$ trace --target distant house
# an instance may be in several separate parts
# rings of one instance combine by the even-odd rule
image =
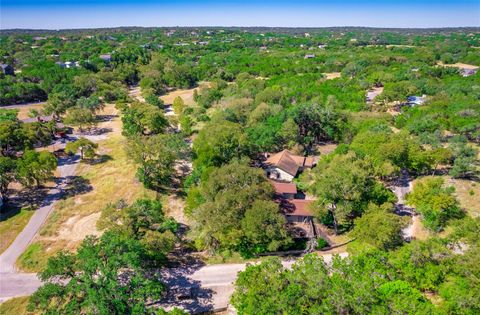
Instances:
[[[324,44],[319,44],[318,47],[320,49],[325,49],[326,47],[326,45]]]
[[[103,54],[99,56],[99,58],[106,62],[111,62],[111,54]]]
[[[73,62],[69,61],[65,62],[56,62],[56,64],[60,66],[62,68],[75,68],[80,67],[80,65],[78,61]]]
[[[306,168],[311,168],[316,165],[316,161],[315,157],[305,157],[296,155],[286,149],[281,152],[268,156],[265,162],[265,167],[267,175],[270,179],[278,180],[280,181],[291,182],[295,176]]]
[[[288,222],[292,223],[295,222],[306,223],[311,222],[314,216],[311,208],[313,204],[314,200],[296,199],[292,199],[290,200],[282,200],[280,206]]]
[[[15,71],[14,72],[14,67],[8,64],[3,64],[3,62],[0,66],[1,70],[4,75],[14,75]]]
[[[315,58],[315,55],[313,54],[306,54],[304,57],[304,59],[310,59]]]
[[[294,199],[296,194],[297,194],[297,189],[295,184],[293,183],[287,183],[272,181],[270,181],[273,186],[274,187],[276,196],[280,198],[287,199]]]
[[[426,95],[421,95],[423,96],[411,96],[407,97],[407,100],[406,105],[412,107],[424,104],[426,100]]]

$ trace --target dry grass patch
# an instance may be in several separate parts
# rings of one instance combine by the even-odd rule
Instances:
[[[25,208],[20,210],[20,212],[14,214],[10,213],[0,214],[0,253],[3,253],[10,245],[14,241],[18,234],[22,231],[29,221],[34,212],[34,211]]]
[[[40,232],[41,236],[49,237],[58,236],[63,226],[73,226],[83,218],[99,212],[110,203],[124,198],[129,204],[138,198],[146,196],[150,197],[154,194],[145,188],[135,177],[137,166],[129,160],[124,149],[124,138],[120,135],[112,135],[110,139],[99,142],[99,153],[109,156],[104,162],[96,164],[80,163],[77,169],[77,176],[80,176],[87,184],[91,186],[91,191],[84,194],[81,194],[62,200],[55,205],[55,209]],[[96,234],[95,221],[89,220],[91,224],[83,226],[83,233],[90,234]],[[64,237],[68,237],[69,233],[62,233]],[[72,237],[76,240],[79,237]]]
[[[475,182],[470,180],[460,179],[454,179],[449,176],[444,177],[446,183],[455,187],[455,194],[460,203],[461,207],[466,210],[469,215],[475,218],[480,216],[480,183]]]
[[[0,314],[5,315],[16,315],[35,314],[35,313],[27,311],[28,302],[29,300],[29,296],[24,296],[22,297],[16,297],[8,300],[0,304]]]

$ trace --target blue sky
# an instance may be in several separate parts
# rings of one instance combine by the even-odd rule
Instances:
[[[43,28],[52,29],[127,26],[278,26],[289,27],[358,26],[387,27],[435,27],[480,26],[480,0],[409,0],[403,1],[381,0],[319,0],[275,1],[271,0],[257,1],[253,0],[233,1],[205,0],[164,1],[159,0],[0,0],[0,25],[1,29],[16,28]]]

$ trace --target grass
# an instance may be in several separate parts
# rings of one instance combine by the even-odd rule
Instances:
[[[8,300],[0,304],[0,314],[5,315],[14,315],[35,314],[27,311],[29,296],[24,296],[22,297],[16,297]]]
[[[468,214],[473,217],[480,217],[480,183],[475,182],[470,180],[460,179],[453,179],[447,176],[445,178],[445,182],[455,187],[455,194],[460,203],[460,206],[465,209]]]
[[[34,212],[31,210],[23,208],[18,213],[8,212],[1,215],[0,222],[0,253],[3,253],[14,240],[16,237],[23,229],[26,226]]]
[[[57,253],[62,250],[73,250],[72,244],[70,244],[64,240],[51,241],[43,240],[39,240],[30,244],[25,251],[17,260],[16,264],[17,268],[24,272],[41,272],[46,266],[49,258],[53,256]]]

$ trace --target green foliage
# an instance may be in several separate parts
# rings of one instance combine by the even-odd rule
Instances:
[[[196,156],[194,163],[196,167],[220,166],[227,163],[236,158],[238,159],[244,156],[248,153],[248,142],[239,125],[238,124],[226,121],[210,122],[201,130],[193,143],[193,150]]]
[[[85,239],[75,254],[67,252],[61,252],[49,260],[47,267],[39,276],[46,283],[36,291],[30,298],[29,309],[43,312],[76,313],[110,313],[135,314],[148,312],[148,301],[159,298],[164,288],[158,279],[146,276],[145,263],[145,250],[139,241],[113,232],[107,232],[100,239],[90,236]],[[58,283],[57,279],[64,280]]]
[[[426,177],[414,184],[413,190],[406,198],[408,203],[416,208],[416,211],[422,215],[426,227],[434,231],[441,231],[444,227],[447,221],[453,218],[458,218],[464,215],[459,206],[458,202],[453,194],[454,188],[452,187],[444,188],[444,181],[442,178]]]
[[[99,145],[85,138],[79,138],[79,139],[73,142],[68,142],[65,148],[65,152],[68,154],[75,154],[79,149],[81,154],[81,159],[87,158],[90,159],[94,158],[96,154],[95,149],[97,149]]]
[[[386,204],[379,206],[371,204],[363,215],[354,221],[354,227],[351,234],[358,241],[372,246],[378,249],[387,250],[397,247],[403,243],[402,230],[406,225],[404,218],[392,212],[393,208],[392,204]]]
[[[37,187],[44,183],[53,177],[53,173],[57,166],[57,160],[53,154],[47,151],[43,151],[39,152],[32,150],[27,150],[20,159],[17,160],[17,171],[16,175],[18,180],[23,184],[28,187],[37,186]]]
[[[198,247],[214,251],[229,250],[238,251],[244,256],[267,251],[273,251],[290,242],[284,228],[286,221],[280,213],[278,205],[271,200],[273,193],[273,188],[264,176],[261,170],[249,167],[243,162],[233,162],[218,168],[214,169],[198,188],[190,189],[188,198],[195,223],[193,230],[193,234],[197,242]]]
[[[65,123],[69,125],[76,126],[82,131],[85,127],[89,129],[96,125],[97,123],[96,117],[94,113],[88,109],[76,107],[69,110],[65,118]]]
[[[9,157],[0,156],[0,198],[5,201],[8,199],[8,187],[10,183],[14,181],[16,172],[16,165],[15,160]]]
[[[245,271],[241,272],[235,284],[236,289],[231,301],[239,314],[270,314],[274,313],[301,314],[388,314],[414,313],[429,314],[433,312],[434,306],[421,293],[406,282],[390,280],[388,268],[383,261],[381,253],[354,256],[350,261],[335,258],[332,266],[327,266],[321,257],[314,255],[308,255],[293,265],[292,269],[284,269],[279,259],[273,258],[256,265],[249,265]]]
[[[159,134],[155,135],[135,137],[130,139],[125,147],[127,154],[133,161],[139,165],[137,172],[137,176],[146,188],[154,189],[158,190],[171,183],[171,179],[175,172],[174,167],[175,162],[181,158],[188,158],[189,153],[189,149],[184,141],[179,135],[171,134]]]
[[[128,137],[131,137],[141,135],[153,135],[163,133],[168,124],[168,122],[164,116],[163,111],[156,106],[145,103],[136,102],[123,110],[122,123],[123,121],[123,129],[122,134]]]
[[[375,181],[369,168],[367,163],[357,157],[351,152],[345,155],[336,155],[329,159],[327,158],[321,159],[317,166],[310,174],[313,178],[313,182],[308,190],[318,198],[316,205],[317,214],[324,224],[332,225],[337,233],[347,230],[351,227],[354,218],[361,215],[366,209],[369,203],[381,204],[394,201],[395,197],[381,184]]]

